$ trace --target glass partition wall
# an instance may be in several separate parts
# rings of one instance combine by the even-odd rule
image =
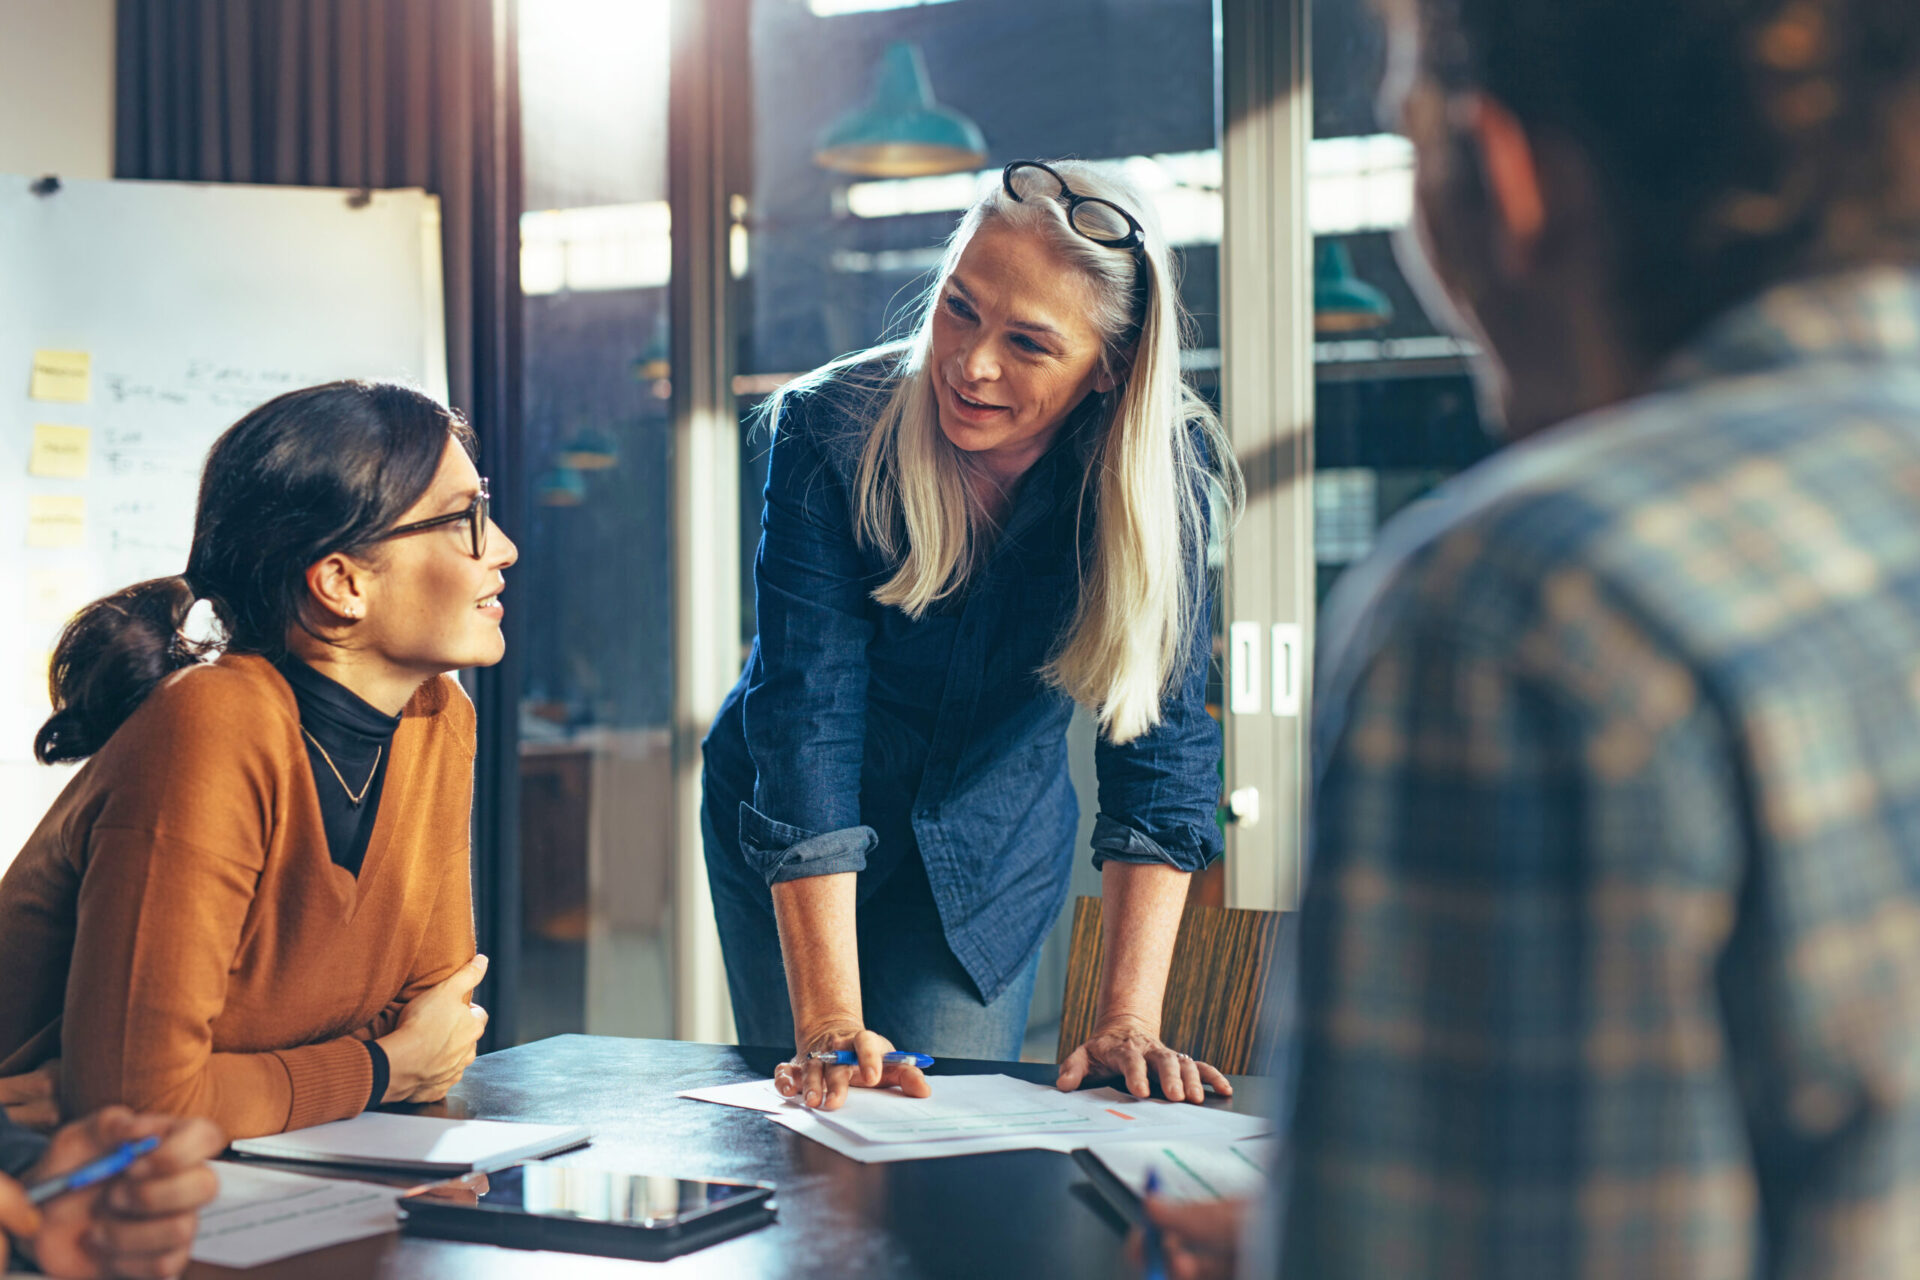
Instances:
[[[521,230],[524,452],[532,479],[527,528],[513,529],[522,557],[508,579],[507,606],[528,611],[519,716],[520,996],[514,1040],[525,1041],[565,1032],[665,1037],[671,1035],[671,859],[664,815],[669,806],[672,647],[670,637],[670,425],[668,399],[670,240],[667,181],[669,0],[542,0],[518,6],[526,205]]]
[[[1314,240],[1314,325],[1315,415],[1313,493],[1316,596],[1321,602],[1344,569],[1366,554],[1380,525],[1431,490],[1441,480],[1485,456],[1493,442],[1480,422],[1467,365],[1472,349],[1442,330],[1417,299],[1396,258],[1395,239],[1409,232],[1413,208],[1412,146],[1379,117],[1378,91],[1384,64],[1384,34],[1372,0],[1315,0],[1313,8],[1313,137],[1308,156],[1310,222]]]

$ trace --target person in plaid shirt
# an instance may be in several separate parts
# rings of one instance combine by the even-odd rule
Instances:
[[[1343,580],[1322,619],[1315,712],[1313,830],[1300,920],[1295,1083],[1286,1162],[1252,1273],[1313,1279],[1920,1276],[1920,3],[1887,0],[1393,0],[1389,98],[1417,151],[1418,236],[1434,278],[1488,355],[1483,386],[1511,444],[1385,529],[1374,557]],[[1196,1217],[1161,1208],[1179,1275],[1223,1271]]]

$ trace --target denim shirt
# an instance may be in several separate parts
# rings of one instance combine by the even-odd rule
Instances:
[[[857,368],[813,390],[784,396],[776,420],[755,576],[759,635],[704,744],[709,811],[724,834],[737,804],[739,853],[767,884],[831,873],[858,872],[861,902],[914,850],[922,858],[952,951],[990,1002],[1045,940],[1065,900],[1079,808],[1069,777],[1065,736],[1073,703],[1037,675],[1074,614],[1080,573],[1079,547],[1091,545],[1092,519],[1080,500],[1086,423],[1072,420],[1017,489],[1003,532],[959,598],[916,619],[871,597],[893,568],[856,538],[852,494],[860,450],[892,385]],[[1122,746],[1102,740],[1096,750],[1100,812],[1092,840],[1095,866],[1110,859],[1199,871],[1220,854],[1224,841],[1215,820],[1222,733],[1204,704],[1211,645],[1209,602],[1202,588],[1189,656],[1153,730]]]

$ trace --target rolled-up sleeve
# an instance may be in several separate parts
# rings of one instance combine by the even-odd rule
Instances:
[[[873,829],[863,825],[825,832],[814,832],[770,819],[752,806],[743,802],[740,808],[740,842],[743,854],[770,885],[804,877],[864,870],[867,855],[878,841]]]
[[[1204,869],[1224,851],[1224,838],[1216,817],[1221,779],[1222,737],[1220,725],[1207,711],[1206,692],[1212,652],[1211,603],[1204,569],[1196,564],[1194,571],[1202,586],[1195,594],[1196,619],[1180,680],[1163,702],[1161,723],[1127,744],[1113,744],[1102,738],[1095,747],[1100,811],[1092,837],[1092,861],[1097,868],[1110,860],[1139,863],[1161,863],[1189,873]]]
[[[830,466],[812,433],[807,399],[797,396],[782,405],[771,451],[760,542],[754,566],[760,660],[744,692],[742,715],[746,744],[755,769],[754,798],[741,806],[741,853],[769,884],[810,876],[862,870],[877,837],[860,819],[860,785],[865,743],[869,643],[874,632],[873,574],[857,545],[845,484]]]

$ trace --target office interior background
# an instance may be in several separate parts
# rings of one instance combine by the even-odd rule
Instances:
[[[1220,807],[1230,852],[1194,889],[1216,905],[1290,907],[1299,842],[1304,721],[1314,609],[1343,568],[1365,554],[1382,522],[1491,448],[1466,372],[1470,352],[1423,311],[1392,253],[1411,213],[1411,151],[1375,113],[1382,41],[1363,0],[1169,0],[495,0],[509,144],[502,199],[517,226],[517,264],[498,325],[512,400],[481,425],[502,522],[523,552],[509,578],[510,660],[478,690],[484,726],[474,833],[482,947],[490,952],[494,1048],[565,1032],[729,1040],[723,981],[705,904],[697,822],[698,740],[754,634],[751,568],[768,436],[757,411],[785,381],[834,357],[898,334],[960,211],[1009,159],[1072,156],[1120,165],[1153,202],[1178,253],[1195,330],[1186,373],[1225,414],[1249,478],[1249,514],[1218,557],[1216,710],[1228,727]],[[115,170],[119,30],[133,1],[0,0],[0,172],[114,178]],[[10,859],[63,779],[61,771],[8,763],[0,865]],[[1052,1059],[1067,957],[1062,927],[1041,967],[1027,1054]],[[874,153],[838,144],[906,106],[929,109],[920,131]],[[1092,731],[1075,724],[1076,785],[1092,827]],[[1073,893],[1099,892],[1082,844]]]

